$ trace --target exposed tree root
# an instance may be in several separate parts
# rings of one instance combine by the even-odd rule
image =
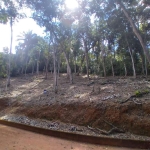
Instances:
[[[135,95],[133,95],[131,96],[124,101],[120,102],[120,104],[126,103],[127,102],[133,98],[135,98]]]
[[[142,103],[137,102],[133,99],[136,98],[136,95],[133,95],[129,97],[129,98],[124,101],[120,102],[120,104],[123,104],[129,101],[130,100],[132,100],[135,104],[142,105]]]
[[[143,104],[141,103],[136,102],[134,99],[131,99],[134,97],[131,97],[129,98],[124,101],[120,102],[120,104],[123,104],[129,101],[130,100],[131,100],[136,104],[141,105]]]

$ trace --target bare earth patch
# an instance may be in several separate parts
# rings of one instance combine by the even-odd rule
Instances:
[[[69,141],[57,138],[41,135],[34,133],[29,132],[14,128],[2,125],[0,125],[0,134],[1,132],[0,141],[0,147],[2,150],[6,149],[4,150],[66,150],[64,149],[71,150],[111,150],[130,150],[127,148],[120,148],[105,146],[101,146],[89,144],[79,143],[71,141]]]
[[[0,111],[1,118],[6,115],[11,116],[11,115],[22,116],[28,117],[34,119],[40,119],[52,122],[59,122],[59,124],[64,123],[70,128],[73,126],[77,127],[72,131],[78,131],[75,129],[84,127],[83,134],[88,134],[109,136],[121,138],[144,139],[150,140],[150,95],[150,84],[149,79],[142,78],[138,77],[137,79],[130,77],[126,78],[120,77],[111,78],[113,77],[102,78],[96,77],[91,77],[89,82],[85,76],[74,76],[74,84],[70,85],[66,75],[61,73],[59,80],[58,94],[53,93],[53,76],[49,73],[49,77],[46,81],[42,74],[37,78],[34,76],[27,76],[25,79],[24,77],[12,78],[12,84],[7,93],[5,91],[4,81],[1,82]],[[113,132],[109,132],[114,128],[116,128],[124,132]],[[43,92],[44,90],[48,91],[44,94]],[[65,130],[60,126],[60,130]],[[104,135],[104,131],[109,134]],[[142,135],[144,136],[137,136]]]

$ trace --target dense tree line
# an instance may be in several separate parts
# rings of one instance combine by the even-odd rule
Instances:
[[[70,82],[73,83],[73,73],[79,74],[80,73],[86,73],[88,78],[90,74],[96,74],[100,76],[123,76],[132,75],[135,77],[138,75],[143,75],[147,76],[150,71],[149,65],[150,61],[149,47],[150,45],[150,4],[148,0],[91,0],[78,0],[79,5],[78,8],[71,10],[66,7],[64,0],[41,0],[35,1],[31,0],[17,1],[16,2],[9,0],[1,0],[0,15],[0,22],[5,23],[9,21],[11,29],[13,29],[13,23],[17,18],[19,19],[26,16],[17,12],[23,7],[28,7],[33,10],[32,18],[42,27],[45,27],[46,36],[42,37],[36,34],[31,31],[24,33],[18,37],[19,43],[16,47],[16,54],[11,54],[12,46],[9,48],[4,48],[4,52],[0,53],[0,76],[3,77],[15,76],[20,74],[33,73],[39,74],[39,71],[45,71],[45,78],[47,78],[47,72],[50,71],[54,73],[54,79],[55,91],[57,91],[57,78],[60,72],[67,72]]]

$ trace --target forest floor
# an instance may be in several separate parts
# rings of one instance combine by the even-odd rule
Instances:
[[[137,77],[136,79],[129,77],[110,77],[102,78],[104,77],[91,76],[89,81],[85,75],[75,76],[74,74],[74,84],[70,84],[66,74],[60,74],[58,85],[58,92],[56,95],[53,90],[53,75],[49,73],[47,81],[44,79],[44,75],[40,74],[38,77],[29,75],[25,77],[23,76],[11,78],[11,84],[6,93],[5,86],[6,79],[0,79],[0,119],[9,120],[56,130],[61,130],[71,132],[78,132],[82,134],[87,134],[99,136],[106,136],[120,138],[124,138],[150,140],[150,78]]]

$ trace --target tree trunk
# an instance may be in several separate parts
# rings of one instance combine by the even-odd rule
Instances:
[[[57,73],[56,60],[56,51],[54,46],[54,51],[53,55],[54,59],[54,92],[57,93],[58,91],[58,82]]]
[[[102,59],[102,63],[103,69],[104,77],[106,77],[106,71],[105,62],[104,53],[104,49],[102,47],[102,51],[101,55]]]
[[[26,59],[25,68],[25,77],[26,77],[27,65],[28,59]]]
[[[34,61],[32,64],[32,76],[34,72]]]
[[[124,61],[124,66],[125,74],[125,78],[127,75],[127,70],[125,62]]]
[[[147,60],[145,55],[145,71],[146,79],[148,74],[147,67]]]
[[[68,80],[70,76],[69,75],[69,67],[67,63],[67,78]]]
[[[25,70],[25,79],[26,77],[26,73],[27,69],[27,65],[26,63]]]
[[[40,54],[40,50],[38,55],[37,62],[37,67],[36,72],[38,76],[39,74],[39,64]]]
[[[133,75],[134,78],[136,78],[136,76],[135,65],[132,53],[130,48],[128,48],[129,50],[130,55],[132,63]]]
[[[97,67],[98,71],[98,75],[100,75],[100,61],[98,64],[98,69]]]
[[[106,70],[105,63],[104,56],[102,56],[102,63],[104,75],[105,78],[106,76]]]
[[[46,60],[45,69],[45,79],[47,79],[48,71],[48,59]]]
[[[142,54],[141,56],[141,60],[142,60],[141,64],[142,70],[141,74],[144,75],[145,75],[145,68],[144,70],[145,62],[145,56],[143,60]]]
[[[132,63],[133,75],[134,78],[136,78],[136,76],[135,65],[134,60],[131,49],[130,48],[129,43],[127,39],[127,38],[126,36],[126,40],[128,47],[129,51]]]
[[[39,75],[39,60],[37,60],[37,63],[36,74]]]
[[[66,61],[69,75],[70,83],[73,84],[73,78],[70,65],[69,62],[69,61],[65,52],[66,51],[63,51]]]
[[[53,73],[52,69],[53,70],[51,63],[50,66],[50,68],[49,68],[52,75]]]
[[[58,67],[57,71],[58,73],[58,77],[60,77],[60,58],[57,59],[58,65],[57,63]],[[59,55],[58,57],[60,57]]]
[[[112,72],[113,78],[115,76],[113,63],[112,57],[111,60]]]
[[[13,23],[12,25],[13,21],[11,16],[10,22],[11,34],[10,48],[9,58],[8,69],[7,80],[6,89],[8,85],[9,87],[10,85],[10,74],[11,70],[10,72],[11,68],[11,58],[12,48],[13,34],[13,28],[12,30]]]
[[[88,54],[88,50],[85,50],[86,65],[87,74],[87,78],[89,79],[89,61]]]
[[[74,57],[74,71],[75,75],[77,71],[76,68],[76,57]]]
[[[129,15],[125,7],[121,1],[119,0],[117,0],[118,5],[119,4],[123,11],[131,26],[135,35],[136,35],[139,40],[142,47],[145,55],[147,58],[147,59],[149,62],[150,64],[150,55],[147,48],[146,47],[143,40],[136,27],[133,21]]]
[[[88,50],[87,45],[85,40],[83,38],[84,48],[85,53],[86,65],[87,77],[89,81],[89,63]]]

